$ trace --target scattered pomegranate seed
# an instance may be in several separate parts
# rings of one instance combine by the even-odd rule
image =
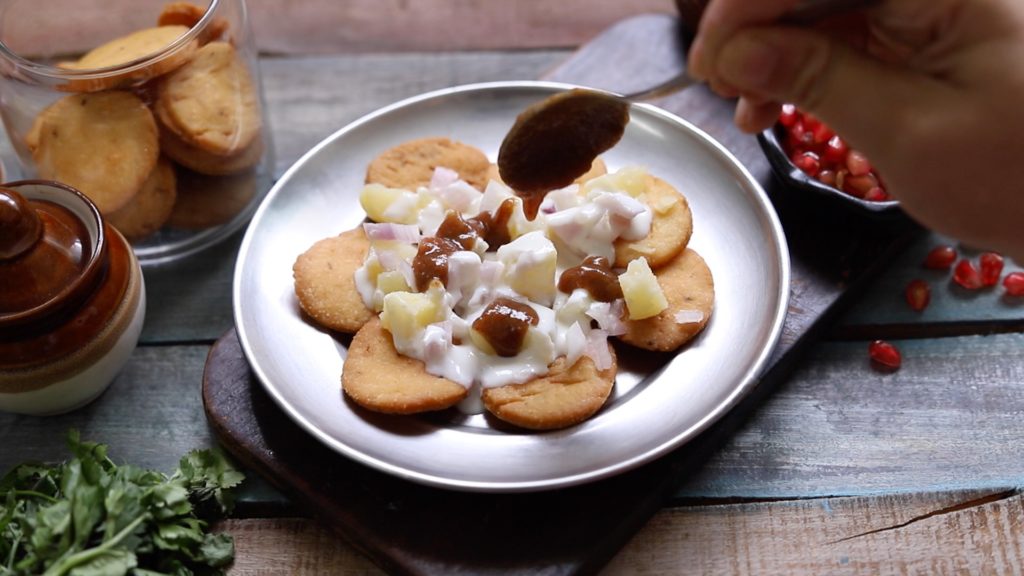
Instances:
[[[985,252],[979,256],[982,282],[984,286],[994,286],[998,284],[1004,265],[1004,259],[1000,254],[993,252]]]
[[[1024,272],[1012,272],[1003,279],[1003,285],[1005,289],[1005,293],[1010,296],[1016,296],[1014,297],[1024,296]]]
[[[915,311],[920,312],[924,310],[930,302],[930,287],[928,283],[920,279],[915,279],[908,284],[905,290],[905,298],[910,307]]]
[[[974,290],[982,287],[983,283],[981,274],[971,261],[964,259],[959,262],[954,269],[953,280],[962,287],[969,290]]]
[[[955,249],[950,246],[942,245],[934,248],[928,253],[924,261],[924,267],[931,269],[946,269],[950,268],[957,258],[957,253]]]
[[[898,349],[888,342],[881,340],[876,340],[869,344],[868,352],[873,364],[876,368],[880,368],[893,371],[899,368],[901,364],[901,355]]]

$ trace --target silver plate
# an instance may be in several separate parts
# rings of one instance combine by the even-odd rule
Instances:
[[[693,211],[694,231],[690,244],[706,259],[714,275],[716,294],[715,312],[704,333],[674,356],[620,352],[620,369],[611,399],[596,416],[576,427],[547,433],[529,433],[505,428],[486,417],[444,413],[418,417],[383,416],[362,411],[344,398],[339,383],[346,351],[342,341],[304,321],[293,293],[292,266],[297,256],[318,240],[357,226],[365,216],[357,201],[368,162],[382,150],[409,139],[442,135],[477,146],[494,160],[501,141],[520,110],[569,85],[537,82],[501,82],[457,87],[415,97],[377,111],[340,130],[304,155],[272,189],[253,218],[239,253],[234,281],[235,321],[241,344],[256,375],[281,408],[308,432],[338,452],[370,466],[415,482],[468,491],[519,492],[581,484],[622,472],[668,452],[694,436],[726,412],[753,386],[780,334],[788,300],[789,276],[788,252],[777,216],[759,185],[728,151],[697,128],[661,109],[635,104],[623,140],[603,157],[611,170],[638,163],[684,192]]]

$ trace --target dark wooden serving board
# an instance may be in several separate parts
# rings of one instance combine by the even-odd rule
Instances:
[[[208,419],[219,440],[237,459],[288,495],[298,505],[327,524],[389,572],[411,574],[582,574],[597,572],[665,502],[675,488],[730,436],[786,375],[801,351],[859,291],[916,233],[907,221],[877,222],[815,199],[795,196],[775,182],[753,136],[740,134],[731,124],[732,105],[698,86],[659,102],[661,106],[694,122],[727,146],[766,187],[784,223],[793,259],[791,301],[782,339],[758,387],[708,431],[670,455],[613,478],[582,486],[542,493],[502,495],[455,492],[414,484],[360,465],[329,450],[299,428],[273,402],[252,375],[233,331],[221,338],[211,350],[203,377],[203,399]],[[623,22],[589,43],[546,78],[624,91],[663,79],[684,64],[680,23],[667,16],[642,16]]]

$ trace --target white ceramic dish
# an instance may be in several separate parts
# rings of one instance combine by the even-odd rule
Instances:
[[[464,416],[453,411],[417,417],[393,417],[366,412],[345,399],[339,385],[348,339],[338,339],[303,320],[293,290],[291,268],[296,257],[316,241],[359,225],[365,216],[358,203],[367,164],[380,151],[411,138],[444,135],[479,147],[493,160],[502,139],[518,113],[531,104],[570,85],[534,82],[508,82],[464,86],[426,94],[386,107],[343,128],[307,153],[282,177],[256,213],[239,252],[234,283],[235,321],[242,347],[259,380],[286,413],[318,439],[347,457],[413,481],[460,490],[502,492],[539,490],[574,485],[613,475],[658,457],[694,437],[733,406],[755,383],[780,335],[789,293],[789,252],[778,220],[764,192],[734,157],[707,135],[675,116],[649,105],[635,105],[623,140],[603,157],[611,170],[639,163],[686,194],[695,218],[691,245],[706,259],[715,277],[716,309],[704,333],[676,354],[632,353],[620,346],[620,368],[613,394],[600,413],[580,425],[555,432],[531,433],[510,429],[482,415]]]

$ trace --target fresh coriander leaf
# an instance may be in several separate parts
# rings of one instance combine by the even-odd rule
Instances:
[[[0,478],[0,576],[118,576],[126,574],[142,576],[222,576],[234,557],[233,541],[228,535],[208,533],[208,524],[197,516],[197,511],[224,513],[234,500],[230,490],[244,479],[219,453],[204,450],[188,453],[172,477],[127,465],[118,466],[109,458],[105,445],[83,441],[75,430],[68,433],[68,445],[73,457],[62,465],[50,466],[34,463],[21,464]]]

